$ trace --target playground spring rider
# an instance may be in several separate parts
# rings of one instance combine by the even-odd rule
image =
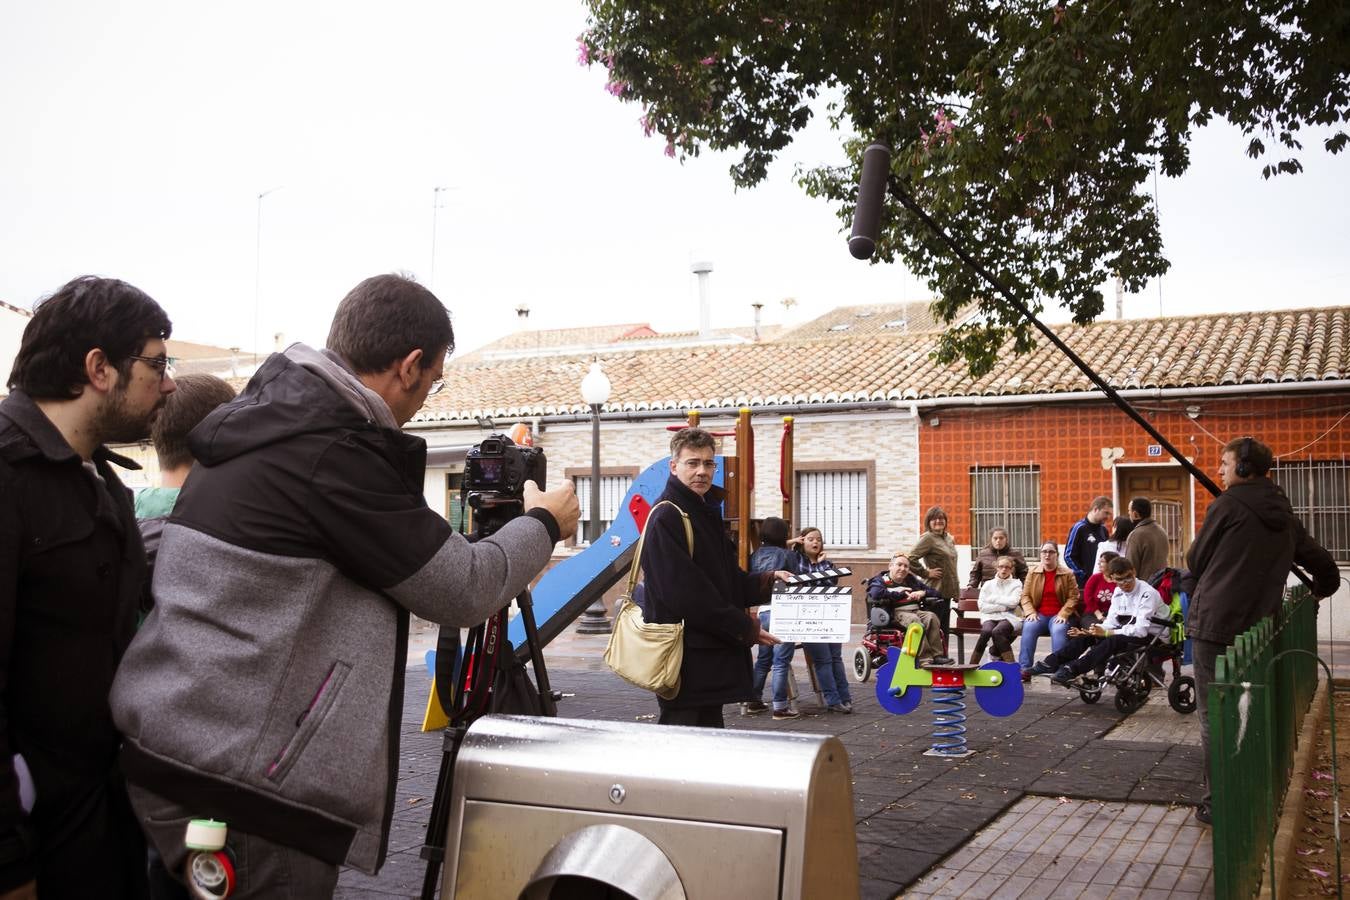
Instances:
[[[922,625],[915,623],[909,625],[899,646],[892,644],[886,648],[888,661],[878,670],[876,693],[882,707],[893,714],[906,714],[916,709],[921,700],[921,688],[932,687],[934,695],[933,743],[925,755],[952,758],[963,758],[972,754],[965,741],[965,687],[974,687],[976,701],[987,714],[999,717],[1009,716],[1021,706],[1024,696],[1019,667],[1014,663],[994,661],[978,666],[963,664],[918,668],[915,663],[923,635]]]

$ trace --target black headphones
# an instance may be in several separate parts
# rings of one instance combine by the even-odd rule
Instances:
[[[1250,457],[1253,442],[1253,438],[1249,436],[1244,438],[1238,449],[1235,471],[1236,475],[1241,478],[1250,478],[1253,474]]]

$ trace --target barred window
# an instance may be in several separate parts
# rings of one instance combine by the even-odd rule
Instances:
[[[629,474],[607,475],[602,473],[600,479],[600,534],[608,529],[613,522],[622,503],[633,481],[633,476]],[[574,475],[575,486],[580,505],[580,517],[575,538],[577,546],[586,546],[587,524],[591,519],[590,498],[591,475]]]
[[[1350,462],[1325,460],[1319,461],[1278,463],[1270,472],[1272,479],[1281,486],[1289,498],[1295,514],[1300,517],[1308,531],[1332,556],[1339,563],[1350,563]]]
[[[1008,530],[1010,546],[1019,550],[1030,559],[1035,557],[1042,542],[1040,507],[1040,474],[1038,465],[1021,466],[974,466],[970,468],[971,488],[971,519],[973,531],[970,537],[972,545],[981,546],[986,540],[991,529],[999,526]]]
[[[870,548],[871,472],[868,468],[848,469],[806,469],[803,465],[796,473],[795,509],[798,527],[818,527],[828,547]]]

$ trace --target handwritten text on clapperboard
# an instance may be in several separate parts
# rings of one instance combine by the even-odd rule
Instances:
[[[852,603],[852,589],[845,587],[826,587],[813,586],[792,588],[773,594],[770,609],[770,632],[785,642],[822,643],[845,643],[849,641]]]

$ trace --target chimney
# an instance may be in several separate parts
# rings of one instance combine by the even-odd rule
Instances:
[[[761,313],[764,303],[756,302],[751,304],[754,311],[753,318],[753,340],[757,343],[760,339],[760,329]]]
[[[1123,285],[1123,281],[1119,272],[1114,273],[1115,287],[1115,316],[1116,320],[1123,320],[1123,300],[1124,296]]]
[[[710,303],[708,283],[708,276],[713,270],[713,265],[711,261],[696,261],[691,266],[691,273],[698,275],[699,287],[700,307],[699,338],[704,339],[710,337]]]

